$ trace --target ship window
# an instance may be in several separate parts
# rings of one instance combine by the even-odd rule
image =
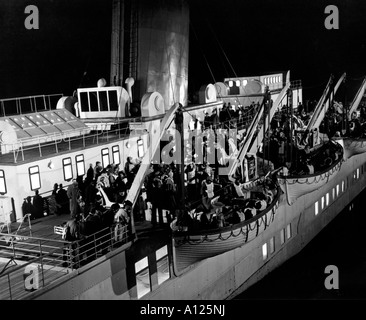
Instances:
[[[7,192],[5,176],[4,170],[0,170],[0,194],[6,194]]]
[[[99,110],[98,105],[97,92],[89,92],[90,107],[90,111],[94,112],[98,112]]]
[[[346,182],[342,181],[341,186],[341,191],[344,192],[345,190],[345,183]]]
[[[325,201],[325,205],[328,206],[329,204],[329,193],[327,193],[326,196]]]
[[[71,158],[66,158],[62,160],[63,166],[64,179],[65,181],[69,181],[73,178],[72,167]]]
[[[117,144],[116,146],[112,146],[112,152],[113,162],[115,165],[119,165],[121,163],[120,158],[120,154],[119,147]]]
[[[111,90],[107,92],[109,93],[108,94],[109,98],[110,111],[118,111],[118,105],[117,90]]]
[[[237,87],[240,87],[240,81],[239,80],[235,80],[237,81],[235,82]]]
[[[91,110],[89,110],[88,93],[86,92],[81,92],[80,94],[81,110],[83,112],[88,112]]]
[[[100,111],[109,111],[108,107],[107,92],[105,91],[99,91],[99,99]]]
[[[319,211],[319,205],[318,200],[315,204],[315,215],[318,215]]]
[[[282,246],[285,242],[285,229],[281,229],[280,234],[280,238],[281,244]]]
[[[336,197],[335,194],[335,188],[332,188],[332,197],[334,201]]]
[[[148,265],[148,261],[147,257],[144,258],[135,263],[136,281],[137,294],[137,298],[140,298],[150,292],[150,277]]]
[[[263,260],[266,260],[268,255],[267,248],[267,243],[266,243],[262,245],[262,250]]]
[[[229,86],[230,88],[233,87],[233,81],[230,80],[229,82]]]
[[[29,168],[29,173],[31,190],[33,191],[41,188],[41,183],[40,176],[39,167],[38,165]]]
[[[322,196],[321,201],[321,210],[323,210],[324,209],[324,205],[325,201],[324,196]]]
[[[79,155],[75,157],[76,162],[76,166],[77,176],[81,176],[85,175],[85,170],[84,155]]]
[[[357,168],[356,173],[356,179],[359,179],[360,175],[360,170],[361,169]]]
[[[138,157],[141,158],[142,158],[144,154],[144,150],[143,141],[144,140],[141,139],[137,140],[138,153]]]
[[[248,82],[246,79],[242,81],[243,86],[246,86]]]
[[[288,224],[286,230],[287,235],[287,239],[290,239],[292,235],[291,224]]]
[[[275,250],[275,238],[273,237],[271,238],[270,239],[269,245],[270,249],[270,253],[272,254]]]
[[[338,198],[339,192],[339,183],[336,187],[336,195]]]
[[[109,149],[107,148],[101,150],[102,158],[102,162],[103,168],[105,168],[110,164],[109,159]]]
[[[158,281],[158,285],[159,285],[169,279],[170,277],[169,262],[168,257],[167,246],[165,246],[156,251],[157,271]]]

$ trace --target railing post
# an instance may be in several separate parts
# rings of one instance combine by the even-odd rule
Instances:
[[[42,279],[43,287],[45,287],[44,276],[43,263],[43,259],[42,244],[41,245],[42,240],[39,241],[40,255],[41,268],[42,272]]]
[[[93,235],[94,248],[95,254],[95,258],[97,258],[97,250],[96,245],[95,232]]]
[[[40,157],[42,157],[42,153],[41,148],[40,139],[38,139],[38,144]]]
[[[10,273],[7,274],[8,280],[8,284],[9,290],[10,300],[12,300],[12,293],[11,288],[10,277]]]

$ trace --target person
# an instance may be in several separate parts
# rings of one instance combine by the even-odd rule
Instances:
[[[89,167],[87,171],[87,176],[85,180],[85,184],[87,185],[92,181],[94,180],[94,169],[92,163],[91,164],[90,162]]]
[[[60,184],[59,187],[59,189],[57,193],[56,200],[61,206],[60,209],[60,213],[63,214],[68,214],[69,212],[69,200],[67,195],[67,191],[64,189],[62,184]]]
[[[128,180],[127,186],[128,190],[131,186],[134,178],[134,171],[135,165],[133,162],[133,158],[130,156],[128,156],[126,160],[125,166],[124,167],[124,171],[127,177],[127,182]]]
[[[191,201],[195,201],[197,198],[196,177],[196,167],[194,163],[195,162],[192,162],[186,167],[185,172],[187,175],[188,184],[187,187],[187,191],[188,199]]]
[[[114,239],[116,242],[121,241],[127,241],[127,227],[130,219],[127,212],[124,207],[120,208],[119,204],[117,203],[113,205],[116,209],[118,208],[114,216],[114,222],[116,223],[114,231]]]
[[[170,217],[174,212],[177,207],[176,200],[176,186],[173,179],[173,175],[174,175],[172,170],[168,170],[168,175],[163,182],[164,196],[165,202],[164,200],[165,208],[163,209],[169,210],[169,214],[167,216],[167,221],[169,224],[172,219]]]
[[[63,265],[67,265],[71,268],[77,268],[79,259],[78,258],[79,254],[78,245],[75,241],[79,240],[80,238],[80,225],[78,217],[73,217],[73,218],[67,221],[64,227],[65,229],[65,234],[63,238],[65,241],[72,242],[71,244],[66,242],[63,251],[64,251],[63,260],[68,260],[69,264],[68,265],[65,261]]]
[[[201,191],[202,203],[207,210],[210,210],[211,208],[211,200],[214,196],[214,185],[212,180],[210,176],[207,176],[205,180],[203,182],[202,180]]]
[[[94,179],[97,179],[102,172],[103,168],[100,161],[97,161],[95,166],[94,169]]]
[[[69,201],[70,210],[71,218],[72,218],[76,217],[79,213],[78,201],[81,194],[80,195],[80,191],[78,187],[78,182],[74,179],[72,183],[68,188],[67,190],[67,194]]]
[[[22,205],[23,217],[27,214],[31,214],[31,219],[35,219],[34,212],[34,208],[32,203],[32,199],[31,196],[28,196],[24,201]]]
[[[54,186],[51,196],[48,199],[49,206],[49,210],[51,215],[58,215],[60,214],[60,210],[61,206],[56,200],[58,185],[59,184],[55,183]]]
[[[35,195],[33,198],[33,202],[34,212],[35,218],[40,218],[43,216],[44,206],[44,202],[43,197],[39,195],[39,190],[35,190]]]

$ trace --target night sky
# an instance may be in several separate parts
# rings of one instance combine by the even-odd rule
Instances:
[[[330,1],[316,0],[224,0],[191,0],[191,21],[189,75],[189,91],[198,90],[202,83],[222,81],[224,77],[257,75],[266,72],[291,70],[291,79],[303,79],[304,99],[318,98],[332,72],[338,78],[344,71],[348,73],[346,91],[350,99],[366,71],[365,63],[366,51],[366,1],[356,0]],[[69,96],[76,87],[94,86],[99,78],[104,77],[109,82],[111,18],[111,0],[0,0],[0,98],[38,94],[63,93]],[[40,30],[27,30],[24,26],[25,15],[24,10],[28,4],[36,5],[40,11]],[[339,30],[327,30],[323,24],[327,16],[324,12],[326,5],[336,5],[339,10]]]

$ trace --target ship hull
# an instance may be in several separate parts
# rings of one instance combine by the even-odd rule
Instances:
[[[288,205],[285,197],[281,200],[273,221],[269,227],[251,241],[242,246],[191,265],[180,275],[175,275],[170,261],[171,274],[169,278],[160,285],[155,280],[157,276],[156,268],[150,267],[151,290],[140,299],[174,300],[197,299],[225,299],[232,298],[244,291],[300,251],[331,221],[363,190],[366,184],[366,154],[360,154],[354,156],[343,163],[339,171],[332,180],[317,190],[299,197],[293,205]],[[131,267],[127,262],[128,250],[115,251],[85,267],[72,273],[65,279],[61,279],[48,288],[44,288],[32,293],[31,298],[41,299],[137,299],[137,284],[132,280],[127,281],[127,276],[131,276]],[[316,203],[320,203],[328,193],[330,201],[315,214]],[[266,258],[263,255],[263,248],[265,244],[269,245]],[[361,175],[356,179],[354,175],[354,171],[361,168]],[[273,238],[273,252],[270,247]],[[149,261],[153,261],[152,256],[149,255]]]

